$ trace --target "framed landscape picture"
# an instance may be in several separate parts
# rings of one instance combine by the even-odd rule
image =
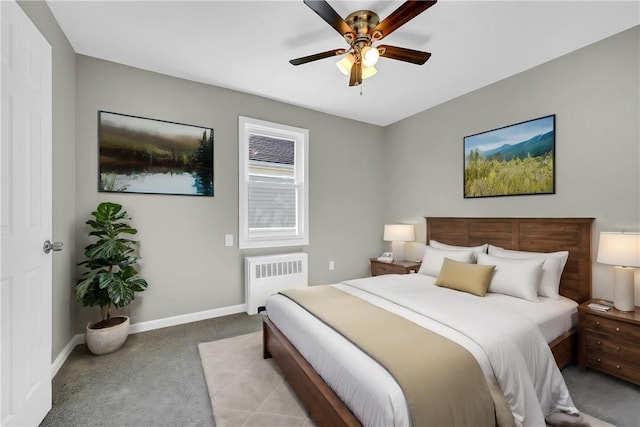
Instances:
[[[98,111],[99,172],[98,191],[105,192],[214,196],[214,142],[213,129],[209,128],[102,111]]]
[[[464,137],[464,198],[471,198],[518,195],[555,194],[555,114]]]

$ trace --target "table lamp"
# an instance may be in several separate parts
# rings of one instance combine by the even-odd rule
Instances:
[[[621,311],[632,311],[635,309],[634,286],[634,271],[635,267],[640,267],[640,233],[606,232],[601,232],[599,243],[597,260],[598,262],[615,266],[614,269],[614,307]]]
[[[401,224],[388,224],[384,226],[384,233],[383,240],[392,242],[393,261],[401,261],[405,260],[405,256],[404,252],[405,246],[405,242],[415,240],[415,231],[413,225]]]

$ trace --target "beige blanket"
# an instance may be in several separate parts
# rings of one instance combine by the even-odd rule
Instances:
[[[431,331],[423,328],[404,318],[331,286],[314,286],[306,288],[291,289],[281,292],[334,329],[386,368],[396,380],[405,394],[413,426],[472,426],[513,425],[513,418],[500,391],[488,386],[477,362],[469,352],[458,344]]]

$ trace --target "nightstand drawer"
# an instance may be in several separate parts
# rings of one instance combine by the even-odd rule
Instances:
[[[412,272],[417,272],[420,267],[420,263],[411,261],[398,261],[391,263],[386,263],[378,261],[374,258],[370,258],[371,266],[371,275],[373,276],[391,274],[408,274]]]
[[[599,300],[589,300],[580,304],[578,308],[579,318],[579,349],[578,360],[580,369],[593,368],[617,377],[640,385],[640,307],[635,307],[634,311],[623,312],[613,308],[606,312],[599,312],[592,310],[588,305]]]
[[[372,266],[372,275],[398,274],[405,274],[405,268],[399,266],[395,266],[391,264],[379,263],[373,263]]]
[[[640,361],[640,349],[636,346],[622,342],[610,336],[596,333],[589,331],[586,335],[586,346],[590,349],[592,349],[594,353],[599,352],[613,357],[632,362]]]
[[[628,380],[638,384],[640,383],[640,365],[626,361],[623,361],[597,351],[591,351],[587,353],[587,366],[591,367]]]
[[[605,333],[631,341],[640,341],[640,328],[628,323],[614,320],[595,315],[587,314],[586,317],[586,329]]]

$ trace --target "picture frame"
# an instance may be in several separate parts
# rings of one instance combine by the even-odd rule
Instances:
[[[99,110],[98,115],[98,192],[107,192],[201,196],[214,197],[214,132],[213,128],[185,124]]]
[[[464,137],[463,142],[464,165],[463,188],[464,198],[496,197],[503,196],[555,194],[555,130],[556,125],[555,114],[525,121]]]

